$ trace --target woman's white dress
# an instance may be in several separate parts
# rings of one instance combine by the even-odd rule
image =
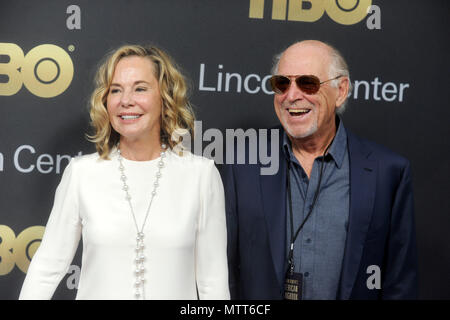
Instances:
[[[50,299],[69,268],[81,237],[83,246],[81,273],[76,299],[135,299],[135,286],[136,228],[120,178],[118,155],[115,150],[111,153],[110,160],[102,160],[97,153],[73,158],[66,168],[56,192],[54,203],[41,244],[33,258],[20,294],[20,299]],[[226,251],[226,228],[223,185],[219,174],[212,160],[186,153],[182,157],[168,150],[157,191],[145,227],[145,299],[229,299],[228,274]],[[123,159],[129,192],[139,228],[142,224],[150,199],[160,158],[149,161],[134,161]]]

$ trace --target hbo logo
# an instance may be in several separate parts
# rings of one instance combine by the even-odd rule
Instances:
[[[285,0],[272,0],[272,20],[286,20],[286,12],[288,21],[314,22],[320,19],[323,15],[326,12],[331,19],[340,24],[347,25],[355,24],[362,20],[367,15],[368,11],[372,4],[372,0]],[[250,0],[249,18],[253,18],[262,19],[264,14],[265,0]]]
[[[16,94],[21,88],[23,83],[31,93],[37,96],[45,98],[49,98],[57,96],[64,92],[69,86],[73,78],[74,70],[73,63],[70,57],[65,50],[55,45],[47,44],[40,45],[29,51],[27,55],[24,55],[23,51],[18,45],[11,43],[0,43],[0,83],[0,96],[10,96]],[[7,78],[7,82],[3,81],[5,75]],[[5,56],[10,59],[5,62]]]
[[[43,226],[34,226],[24,229],[16,238],[14,231],[9,227],[5,225],[0,225],[0,276],[7,275],[17,266],[22,272],[26,273],[28,269],[31,260],[40,245],[45,229]]]

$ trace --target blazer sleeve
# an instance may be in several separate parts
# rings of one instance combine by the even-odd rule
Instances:
[[[217,299],[226,300],[230,299],[228,283],[228,272],[226,250],[227,242],[225,212],[224,193],[222,181],[213,161],[209,161],[203,177],[201,188],[201,210],[198,223],[196,241],[196,278],[199,297],[202,300],[213,300]]]
[[[391,215],[389,238],[387,246],[387,255],[384,278],[382,289],[382,299],[417,299],[418,293],[418,281],[417,277],[418,269],[418,264],[414,215],[414,205],[410,165],[408,161],[402,172],[401,179],[396,192],[393,204]]]
[[[225,200],[227,228],[227,239],[228,243],[227,248],[229,279],[229,283],[231,299],[239,299],[238,278],[239,280],[239,265],[238,242],[238,221],[236,205],[237,204],[233,165],[224,165],[222,172],[225,189]]]
[[[51,299],[60,281],[66,274],[75,254],[81,235],[81,224],[79,214],[76,165],[74,163],[77,159],[72,159],[64,171],[62,178],[56,190],[54,202],[45,230],[41,244],[33,257],[20,293],[19,299]]]

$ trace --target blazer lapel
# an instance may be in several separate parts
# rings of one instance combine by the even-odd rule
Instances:
[[[260,175],[260,181],[262,201],[269,241],[271,254],[276,275],[280,285],[284,283],[284,275],[286,255],[286,163],[285,158],[282,152],[282,146],[281,142],[283,130],[279,129],[280,139],[280,146],[276,152],[279,152],[279,171],[274,175]]]
[[[365,239],[372,216],[376,187],[377,165],[376,161],[367,159],[371,152],[351,133],[347,131],[348,137],[348,144],[350,167],[350,206],[348,231],[344,255],[342,270],[340,290],[340,299],[349,299],[359,270]]]

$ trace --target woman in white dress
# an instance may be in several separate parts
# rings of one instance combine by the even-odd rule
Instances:
[[[91,98],[91,118],[95,133],[90,138],[96,145],[97,153],[73,158],[66,168],[56,192],[54,204],[41,244],[33,258],[20,294],[20,299],[50,299],[71,263],[81,237],[83,246],[81,272],[76,299],[229,299],[227,259],[226,254],[226,229],[223,186],[219,174],[212,161],[186,152],[174,152],[177,129],[193,131],[194,118],[187,97],[185,80],[170,57],[159,48],[134,45],[127,45],[109,54],[97,72],[96,88]]]

